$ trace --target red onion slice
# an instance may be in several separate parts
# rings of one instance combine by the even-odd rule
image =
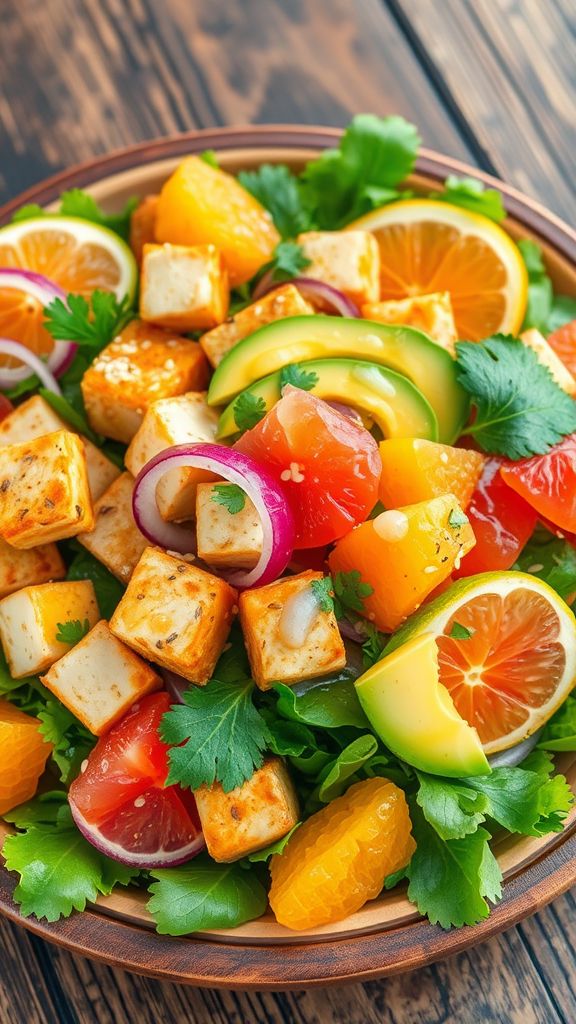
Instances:
[[[66,299],[66,292],[59,286],[43,275],[30,271],[12,268],[0,268],[0,288],[14,289],[26,293],[39,302],[45,307],[52,302],[55,298]],[[60,340],[54,342],[54,346],[47,359],[46,365],[53,375],[59,376],[68,368],[74,357],[78,346],[71,342]],[[18,355],[26,365],[21,367],[7,368],[2,368],[1,375],[0,387],[8,388],[25,380],[30,376],[28,368],[31,364]]]
[[[36,374],[46,389],[61,397],[61,392],[56,379],[50,371],[47,364],[23,345],[10,339],[0,338],[0,355],[5,355],[17,358],[25,364],[24,371],[24,376],[18,379],[25,379],[30,376],[29,370]],[[11,368],[0,367],[0,390],[9,390],[15,383],[14,377],[8,376],[14,372]],[[22,373],[19,367],[16,372]]]
[[[361,318],[359,307],[341,291],[324,282],[314,278],[298,277],[282,282],[274,281],[272,275],[274,271],[268,271],[262,277],[253,292],[252,298],[255,302],[271,291],[282,287],[286,284],[293,284],[304,297],[317,302],[322,308],[345,317]]]
[[[233,449],[214,444],[201,443],[178,445],[161,452],[145,465],[136,478],[133,494],[133,514],[139,529],[151,542],[167,550],[187,554],[195,547],[195,538],[188,529],[162,520],[156,500],[156,488],[161,478],[172,469],[195,468],[205,470],[241,487],[254,504],[261,520],[263,535],[262,553],[255,567],[250,572],[240,571],[220,575],[231,584],[242,589],[271,582],[279,577],[286,567],[293,553],[295,532],[293,518],[285,496],[278,483],[268,470],[250,457]]]
[[[160,666],[159,671],[164,681],[167,692],[174,701],[180,704],[184,703],[183,693],[190,688],[192,684],[176,673]]]

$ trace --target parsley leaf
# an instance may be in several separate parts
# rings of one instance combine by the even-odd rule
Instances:
[[[256,395],[247,390],[239,395],[235,401],[233,407],[234,418],[236,425],[240,431],[244,431],[252,429],[266,415],[266,402],[264,398]]]
[[[124,586],[107,570],[105,566],[84,549],[78,545],[78,550],[69,566],[66,578],[70,580],[89,580],[93,583],[100,612],[103,618],[109,619],[112,615],[124,592]]]
[[[46,318],[44,325],[54,339],[70,341],[100,349],[110,342],[134,315],[130,305],[130,300],[127,295],[119,302],[113,293],[95,290],[90,299],[90,303],[81,295],[68,294],[66,301],[56,298],[44,310]]]
[[[310,227],[310,217],[302,202],[298,180],[287,166],[264,164],[254,171],[241,171],[238,175],[239,183],[258,200],[270,213],[277,229],[283,238],[293,238]]]
[[[570,695],[565,702],[549,721],[539,742],[538,747],[551,751],[576,751],[576,697]]]
[[[373,588],[369,583],[362,581],[360,570],[352,570],[348,572],[336,572],[333,577],[334,600],[336,617],[341,619],[346,611],[350,611],[362,614],[364,609],[364,599],[373,593]]]
[[[535,352],[517,339],[496,335],[480,343],[460,342],[456,344],[457,360],[457,375],[460,383],[470,395],[476,410],[476,420],[465,431],[475,437],[485,451],[517,459],[546,452],[564,436],[576,431],[576,402],[556,384],[547,368],[539,362]]]
[[[444,191],[431,193],[430,198],[468,209],[475,213],[483,215],[498,223],[505,219],[506,213],[503,205],[501,193],[493,189],[486,189],[480,181],[470,177],[458,177],[451,174],[444,183]]]
[[[196,789],[205,784],[210,785],[216,781],[221,781],[224,791],[228,792],[247,781],[263,763],[263,753],[269,744],[270,736],[266,723],[253,704],[254,683],[250,680],[224,682],[214,678],[204,687],[192,687],[183,694],[183,705],[174,706],[163,716],[160,727],[160,735],[163,741],[171,746],[169,757],[170,768],[167,784],[177,783],[185,788]]]
[[[90,733],[59,700],[48,699],[44,708],[37,715],[41,723],[39,730],[46,741],[51,743],[53,747],[51,757],[59,769],[61,782],[68,785],[79,773],[82,762],[88,755],[96,743],[96,737]]]
[[[330,613],[334,611],[333,587],[332,578],[329,576],[320,579],[311,580],[310,587],[316,598],[319,607],[322,612]]]
[[[475,631],[473,628],[468,628],[455,621],[448,635],[452,638],[460,640],[465,640],[470,638],[474,635]]]
[[[416,799],[427,821],[443,840],[458,839],[475,832],[478,826],[485,820],[488,803],[487,797],[481,793],[469,789],[466,785],[418,772],[417,773],[419,788]]]
[[[230,483],[225,484],[216,484],[212,487],[211,496],[211,500],[217,504],[225,507],[230,514],[234,515],[240,512],[245,508],[246,498],[246,494],[239,485]]]
[[[297,363],[293,363],[283,367],[280,372],[280,385],[281,391],[287,384],[302,390],[309,391],[315,387],[319,380],[317,372],[305,370],[305,367]]]
[[[267,908],[267,894],[255,871],[238,864],[215,864],[206,855],[197,857],[188,865],[176,868],[154,869],[150,873],[155,880],[148,889],[152,895],[146,907],[156,922],[157,930],[160,934],[179,935],[214,928],[232,928],[262,915]]]
[[[57,632],[55,637],[56,641],[70,645],[75,645],[90,631],[90,621],[86,618],[82,623],[80,620],[69,620],[63,623],[57,623]]]

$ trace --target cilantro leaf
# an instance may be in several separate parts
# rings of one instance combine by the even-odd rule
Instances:
[[[470,639],[475,634],[475,629],[466,627],[455,621],[448,635],[452,638],[460,640]]]
[[[539,362],[535,352],[517,339],[498,335],[479,343],[457,342],[457,374],[460,383],[470,395],[476,410],[475,422],[465,430],[474,436],[485,451],[517,459],[546,452],[564,436],[576,431],[576,402],[556,384],[547,368]]]
[[[290,838],[301,823],[297,822],[286,835],[268,846],[249,855],[247,859],[251,863],[256,863],[268,861],[274,854],[282,854]]]
[[[546,272],[542,257],[542,250],[536,243],[528,239],[524,239],[518,242],[518,248],[525,264],[528,277],[528,287],[527,306],[522,329],[536,328],[546,333],[548,321],[552,310],[553,294],[552,283]]]
[[[283,367],[280,372],[280,384],[281,390],[288,384],[302,390],[309,391],[313,389],[318,382],[318,373],[306,370],[304,366],[294,362]]]
[[[258,200],[270,213],[276,227],[283,238],[291,238],[306,230],[310,225],[309,213],[303,205],[298,180],[287,166],[264,164],[254,171],[241,171],[238,175],[239,183]]]
[[[272,281],[285,281],[298,276],[304,270],[310,265],[311,261],[305,254],[301,245],[295,241],[287,240],[278,243],[274,251],[274,257],[271,264],[267,265],[267,269],[272,269]]]
[[[339,796],[347,789],[349,784],[354,781],[353,777],[376,752],[379,744],[373,734],[366,734],[358,737],[345,747],[337,757],[322,770],[320,783],[317,793],[317,799],[322,803],[327,803]]]
[[[11,223],[16,223],[30,219],[45,216],[46,214],[44,209],[40,205],[33,203],[29,204],[26,204],[15,211],[11,218]]]
[[[215,864],[206,855],[195,858],[189,865],[177,868],[155,869],[150,872],[155,881],[148,887],[152,897],[146,906],[156,923],[159,934],[184,935],[198,931],[215,928],[232,928],[262,915],[267,908],[267,893],[255,873],[238,864]]]
[[[362,581],[360,570],[352,570],[348,572],[338,572],[333,575],[333,585],[335,597],[335,608],[337,618],[342,618],[346,610],[362,614],[364,608],[364,599],[373,593],[373,588],[369,583]]]
[[[537,746],[549,751],[576,751],[576,697],[570,695],[565,702],[549,721]]]
[[[468,209],[475,213],[485,216],[498,223],[505,219],[506,213],[503,204],[501,193],[496,190],[487,188],[478,180],[470,177],[459,177],[451,174],[444,183],[444,191],[431,193],[430,198]]]
[[[165,743],[170,744],[168,784],[177,783],[186,788],[196,789],[205,784],[210,785],[216,781],[221,781],[224,791],[228,792],[247,781],[263,763],[263,753],[268,746],[270,737],[266,723],[253,704],[254,685],[251,679],[226,683],[214,678],[204,687],[192,687],[183,694],[184,704],[173,707],[163,716],[160,727],[160,736]]]
[[[96,743],[96,739],[59,700],[48,699],[44,708],[37,713],[41,723],[39,730],[46,741],[51,743],[53,747],[51,757],[59,769],[61,782],[68,785],[79,773],[82,762],[88,755]]]
[[[573,798],[565,779],[560,775],[552,775],[554,766],[551,755],[541,750],[533,752],[520,766],[494,768],[490,775],[467,778],[464,782],[466,786],[483,794],[488,799],[487,814],[509,831],[529,835],[538,835],[561,830],[563,821],[571,806]]]
[[[212,487],[211,496],[212,501],[226,508],[231,515],[237,514],[245,508],[246,498],[246,494],[239,485],[228,483],[226,484],[216,484]]]
[[[329,613],[334,612],[333,585],[330,575],[319,579],[311,580],[310,587],[316,598],[319,607],[322,612]]]
[[[78,550],[69,566],[66,578],[70,580],[89,580],[93,583],[100,612],[103,618],[109,619],[112,615],[123,594],[125,589],[119,581],[107,570],[105,566],[84,549],[78,545]]]
[[[136,196],[128,199],[122,210],[116,214],[106,214],[92,196],[80,189],[76,188],[65,192],[60,196],[61,202],[59,213],[63,215],[77,217],[104,226],[118,234],[127,241],[129,236],[130,222],[131,215],[139,201]]]
[[[419,788],[416,798],[426,820],[444,840],[461,838],[476,831],[478,825],[485,821],[488,804],[488,798],[480,792],[470,790],[466,786],[417,771]]]
[[[252,429],[266,415],[266,402],[264,398],[251,393],[250,391],[246,390],[239,395],[235,401],[233,407],[234,418],[236,425],[240,431],[244,431]]]
[[[114,294],[95,289],[89,302],[81,295],[69,294],[65,301],[56,297],[45,309],[45,327],[55,340],[65,340],[100,349],[109,343],[134,315],[128,295],[118,302]]]
[[[369,725],[358,700],[352,679],[345,678],[323,683],[313,681],[308,685],[302,685],[297,692],[292,688],[281,683],[275,684],[273,688],[278,695],[276,709],[279,714],[290,720],[325,729],[332,729],[350,725],[365,730]]]
[[[57,632],[55,637],[56,641],[70,645],[75,645],[89,632],[90,628],[89,620],[87,618],[82,621],[78,620],[69,620],[63,623],[57,623]]]

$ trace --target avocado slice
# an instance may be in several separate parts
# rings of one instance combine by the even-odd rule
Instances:
[[[264,326],[235,345],[217,367],[208,390],[209,405],[223,405],[258,380],[291,363],[316,359],[345,357],[373,362],[397,371],[411,380],[429,402],[437,416],[439,427],[438,441],[452,444],[461,431],[469,411],[468,397],[457,381],[454,359],[447,352],[421,332],[401,325],[385,325],[361,319],[318,315],[285,318]]]
[[[355,682],[355,687],[360,703],[374,730],[392,752],[415,768],[434,774],[450,777],[462,777],[489,774],[490,767],[477,732],[458,714],[448,690],[439,682],[438,652],[434,635],[429,633],[415,637],[378,662]]]
[[[436,440],[438,435],[437,418],[428,401],[406,377],[378,364],[354,359],[321,359],[304,363],[301,368],[306,374],[307,389],[320,398],[346,403],[376,423],[385,437],[414,437]],[[282,394],[282,370],[253,383],[243,393],[264,399],[267,413],[280,399]],[[226,438],[238,432],[239,428],[235,418],[236,397],[222,413],[218,428],[218,439]]]

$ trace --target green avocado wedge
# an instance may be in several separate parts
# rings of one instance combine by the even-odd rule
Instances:
[[[208,390],[208,404],[215,406],[226,404],[255,382],[276,372],[286,365],[309,360],[346,358],[367,361],[387,367],[407,377],[425,397],[436,414],[439,426],[438,441],[451,445],[459,435],[469,413],[468,397],[457,381],[455,363],[450,354],[419,331],[399,325],[385,325],[361,319],[318,315],[285,318],[264,326],[234,346],[217,367]]]
[[[414,437],[434,440],[438,439],[438,425],[436,416],[429,403],[414,385],[404,376],[378,364],[354,359],[321,359],[303,363],[308,382],[307,390],[322,399],[345,403],[376,423],[384,437]],[[283,386],[282,371],[278,371],[251,385],[228,405],[220,418],[217,437],[220,441],[239,432],[235,416],[236,403],[242,395],[248,394],[265,401],[266,413],[281,399]]]

